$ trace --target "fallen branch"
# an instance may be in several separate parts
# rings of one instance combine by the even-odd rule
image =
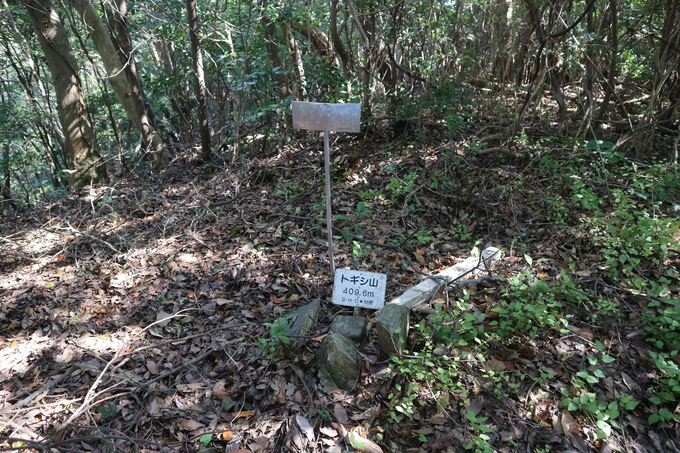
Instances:
[[[103,239],[97,237],[85,232],[80,231],[69,224],[67,228],[52,229],[42,226],[41,229],[48,232],[60,234],[62,232],[58,230],[65,230],[74,234],[88,238],[101,243],[108,247],[114,252],[118,254],[122,254],[122,252],[114,246],[107,241]]]
[[[242,338],[235,338],[229,341],[220,343],[215,347],[210,347],[207,351],[192,359],[172,369],[167,371],[152,379],[143,383],[137,385],[130,391],[139,391],[144,390],[153,384],[168,377],[176,374],[187,367],[203,360],[218,350],[222,349],[229,344],[231,344],[242,341]]]
[[[39,400],[46,396],[52,388],[63,381],[71,375],[77,367],[72,366],[63,374],[45,384],[39,389],[34,392],[27,397],[5,409],[0,409],[0,414],[12,412],[29,405],[33,403],[34,401]]]

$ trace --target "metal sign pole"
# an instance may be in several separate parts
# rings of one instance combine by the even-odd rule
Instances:
[[[335,269],[333,239],[332,235],[331,188],[329,139],[329,131],[359,133],[361,104],[336,104],[293,101],[291,107],[294,128],[320,131],[324,131],[324,153],[326,188],[326,215],[331,277],[335,275]]]
[[[332,213],[331,206],[332,202],[331,191],[330,155],[329,146],[329,134],[328,130],[324,130],[324,152],[326,188],[326,208],[327,230],[331,276],[333,276],[335,272],[334,252],[332,228]]]

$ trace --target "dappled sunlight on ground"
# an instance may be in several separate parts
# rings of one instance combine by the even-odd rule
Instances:
[[[387,273],[387,302],[423,279],[493,244],[507,255],[493,271],[494,279],[443,291],[421,310],[412,312],[409,348],[400,365],[380,356],[373,333],[358,346],[362,368],[360,383],[352,392],[321,388],[316,376],[315,354],[334,317],[354,311],[332,305],[318,144],[312,140],[241,169],[188,166],[180,159],[155,179],[124,178],[81,198],[71,196],[4,232],[0,262],[0,394],[4,401],[0,419],[20,424],[26,437],[70,451],[69,438],[100,446],[100,451],[131,451],[143,444],[148,451],[196,449],[207,434],[218,450],[322,451],[332,447],[351,448],[348,440],[353,434],[395,452],[395,445],[410,452],[460,450],[490,430],[488,442],[498,451],[512,452],[511,445],[549,446],[559,449],[600,444],[593,414],[579,404],[589,398],[610,402],[612,389],[625,398],[635,397],[640,409],[621,408],[631,425],[641,426],[648,413],[666,408],[649,402],[643,388],[653,390],[655,365],[643,322],[650,308],[628,288],[616,288],[606,272],[610,269],[578,218],[594,215],[571,201],[570,192],[552,194],[555,172],[534,177],[524,164],[491,156],[478,158],[455,143],[422,144],[337,142],[332,149],[341,156],[333,170],[333,210],[337,267]],[[301,349],[290,355],[272,335],[272,326],[317,298],[323,303],[319,323]],[[649,259],[633,271],[659,276],[671,297],[677,297],[677,282]],[[677,248],[662,261],[668,269],[678,264]],[[662,426],[670,433],[680,428],[670,419]],[[613,316],[625,305],[625,324]],[[450,318],[431,321],[431,316],[443,313]],[[361,313],[374,322],[375,311]]]

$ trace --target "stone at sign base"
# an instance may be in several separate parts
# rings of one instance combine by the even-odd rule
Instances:
[[[367,332],[369,323],[366,318],[358,316],[337,316],[334,320],[330,328],[331,332],[334,332],[342,334],[356,343],[360,343],[363,339]]]
[[[320,300],[317,299],[312,302],[300,308],[299,313],[289,330],[288,334],[293,340],[291,344],[291,349],[294,350],[298,349],[304,342],[314,328],[316,324],[320,307]]]
[[[320,381],[322,385],[335,387],[345,390],[351,390],[357,383],[360,373],[358,355],[353,342],[342,334],[336,333],[331,333],[323,339],[317,355],[317,367]]]
[[[406,306],[397,304],[387,304],[382,310],[376,321],[378,341],[380,351],[383,355],[387,356],[395,354],[402,354],[408,333],[410,317],[410,308]]]

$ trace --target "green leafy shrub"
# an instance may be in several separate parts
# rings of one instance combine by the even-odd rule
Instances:
[[[543,281],[535,277],[529,271],[518,276],[508,279],[508,286],[503,291],[503,297],[498,305],[490,310],[498,315],[488,324],[493,327],[498,335],[506,337],[521,332],[534,338],[540,331],[564,328],[567,324],[569,316],[563,313],[563,303],[558,297],[568,295],[573,297],[573,293],[560,292]]]
[[[470,115],[469,107],[472,103],[471,95],[468,88],[463,84],[461,79],[450,77],[436,82],[425,90],[414,89],[410,87],[399,87],[398,93],[393,94],[395,100],[393,100],[395,122],[408,122],[412,133],[418,134],[423,132],[423,122],[413,119],[429,117],[438,120],[444,120],[450,133],[457,136],[464,131],[467,119]]]

